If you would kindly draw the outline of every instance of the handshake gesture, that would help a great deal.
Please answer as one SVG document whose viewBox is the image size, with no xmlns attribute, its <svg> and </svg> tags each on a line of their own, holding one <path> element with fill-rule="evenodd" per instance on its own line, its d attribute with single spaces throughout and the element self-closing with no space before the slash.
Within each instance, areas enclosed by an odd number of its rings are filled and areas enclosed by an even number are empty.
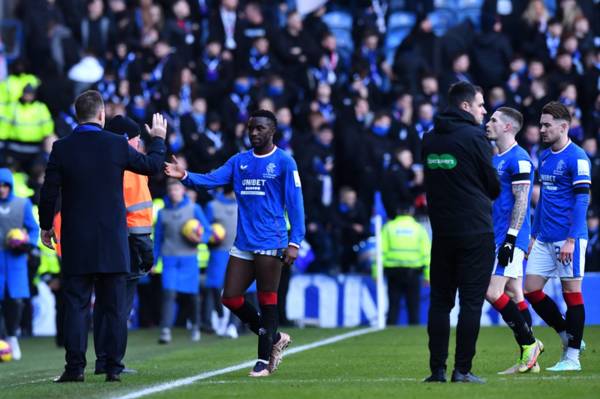
<svg viewBox="0 0 600 399">
<path fill-rule="evenodd" d="M 165 162 L 165 166 L 164 171 L 167 176 L 178 179 L 183 179 L 186 173 L 185 167 L 181 164 L 179 162 L 175 156 L 172 156 L 172 159 L 173 163 Z"/>
</svg>

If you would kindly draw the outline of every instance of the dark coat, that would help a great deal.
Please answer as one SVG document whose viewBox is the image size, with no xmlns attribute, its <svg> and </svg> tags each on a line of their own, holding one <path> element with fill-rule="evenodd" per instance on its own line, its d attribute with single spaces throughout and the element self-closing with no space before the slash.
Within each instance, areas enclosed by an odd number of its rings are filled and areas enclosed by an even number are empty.
<svg viewBox="0 0 600 399">
<path fill-rule="evenodd" d="M 143 155 L 132 148 L 124 137 L 99 129 L 99 125 L 85 124 L 66 137 L 54 143 L 46 170 L 45 179 L 41 192 L 39 210 L 41 230 L 51 230 L 56 207 L 56 202 L 60 190 L 61 198 L 62 227 L 60 240 L 62 247 L 62 271 L 67 275 L 80 275 L 102 273 L 128 273 L 130 269 L 129 251 L 127 238 L 126 213 L 123 194 L 123 176 L 126 169 L 139 174 L 152 175 L 157 173 L 162 169 L 165 152 L 164 139 L 153 138 L 147 155 Z M 84 126 L 95 130 L 82 130 Z"/>
<path fill-rule="evenodd" d="M 434 236 L 454 237 L 475 234 L 493 233 L 492 218 L 492 201 L 499 195 L 500 186 L 496 171 L 492 163 L 492 148 L 485 136 L 483 130 L 468 112 L 451 107 L 444 112 L 436 116 L 434 129 L 423 137 L 423 159 L 425 166 L 425 183 L 429 212 Z"/>
</svg>

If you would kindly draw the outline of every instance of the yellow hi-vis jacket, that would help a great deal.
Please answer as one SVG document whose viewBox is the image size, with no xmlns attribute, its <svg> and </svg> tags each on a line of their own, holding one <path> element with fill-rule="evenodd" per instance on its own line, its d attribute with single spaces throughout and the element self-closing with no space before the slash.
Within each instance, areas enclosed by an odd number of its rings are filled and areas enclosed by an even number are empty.
<svg viewBox="0 0 600 399">
<path fill-rule="evenodd" d="M 424 268 L 424 278 L 429 281 L 429 273 L 431 242 L 426 230 L 412 216 L 406 215 L 401 215 L 386 223 L 382 230 L 382 240 L 383 266 L 387 268 L 397 267 L 414 268 Z"/>
<path fill-rule="evenodd" d="M 11 123 L 11 130 L 8 138 L 15 141 L 27 143 L 41 143 L 45 138 L 53 133 L 54 129 L 54 123 L 47 107 L 44 103 L 38 101 L 34 101 L 30 103 L 22 103 L 18 102 L 15 106 L 13 119 Z"/>
<path fill-rule="evenodd" d="M 39 86 L 40 82 L 34 75 L 26 74 L 22 74 L 18 75 L 9 75 L 8 78 L 0 82 L 0 140 L 8 140 L 12 129 L 11 125 L 14 118 L 15 109 L 19 99 L 22 95 L 24 87 L 29 84 L 34 87 Z"/>
</svg>

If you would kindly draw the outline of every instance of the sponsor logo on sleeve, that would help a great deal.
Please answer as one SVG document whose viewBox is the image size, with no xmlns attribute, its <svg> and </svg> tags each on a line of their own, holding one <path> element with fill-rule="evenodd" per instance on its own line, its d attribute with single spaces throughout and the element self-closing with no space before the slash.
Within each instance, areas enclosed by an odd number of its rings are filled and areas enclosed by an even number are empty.
<svg viewBox="0 0 600 399">
<path fill-rule="evenodd" d="M 578 159 L 577 162 L 578 171 L 577 174 L 581 176 L 590 176 L 590 169 L 589 164 L 587 160 Z"/>
<path fill-rule="evenodd" d="M 293 173 L 294 182 L 295 186 L 296 187 L 300 188 L 301 186 L 301 182 L 298 171 L 296 170 L 294 170 Z"/>
<path fill-rule="evenodd" d="M 518 160 L 518 167 L 519 173 L 530 173 L 531 171 L 531 163 L 528 161 L 524 160 L 520 160 L 519 162 Z"/>
</svg>

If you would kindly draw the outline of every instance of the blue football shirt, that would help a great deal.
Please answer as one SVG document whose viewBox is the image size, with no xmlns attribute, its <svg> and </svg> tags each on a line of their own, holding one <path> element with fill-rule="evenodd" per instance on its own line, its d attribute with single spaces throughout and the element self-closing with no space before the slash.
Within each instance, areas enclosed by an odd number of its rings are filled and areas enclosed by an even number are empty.
<svg viewBox="0 0 600 399">
<path fill-rule="evenodd" d="M 499 197 L 494 201 L 492 213 L 493 217 L 494 231 L 496 247 L 501 246 L 504 242 L 507 233 L 509 229 L 515 198 L 512 192 L 512 184 L 518 184 L 529 183 L 530 185 L 526 215 L 516 240 L 516 247 L 517 247 L 527 252 L 531 229 L 529 203 L 533 184 L 534 170 L 530 157 L 526 151 L 515 143 L 515 144 L 504 152 L 493 157 L 493 164 L 497 171 L 499 177 L 501 189 Z"/>
<path fill-rule="evenodd" d="M 587 239 L 588 233 L 585 218 L 574 218 L 575 200 L 574 188 L 580 185 L 587 186 L 591 185 L 591 164 L 583 149 L 570 141 L 562 150 L 555 152 L 550 148 L 546 149 L 540 156 L 540 167 L 539 172 L 542 185 L 541 189 L 540 200 L 536 209 L 532 234 L 539 240 L 543 242 L 551 242 L 562 241 L 569 237 L 576 239 L 581 238 Z"/>
<path fill-rule="evenodd" d="M 238 249 L 246 251 L 267 250 L 286 248 L 288 244 L 288 235 L 285 214 L 287 212 L 291 227 L 289 240 L 289 244 L 299 246 L 305 235 L 304 212 L 301 183 L 296 164 L 293 158 L 284 151 L 276 147 L 271 153 L 264 155 L 257 155 L 251 150 L 234 155 L 221 167 L 208 174 L 191 173 L 182 181 L 184 185 L 191 187 L 213 188 L 232 183 L 238 203 L 238 221 L 236 238 L 234 244 Z"/>
</svg>

